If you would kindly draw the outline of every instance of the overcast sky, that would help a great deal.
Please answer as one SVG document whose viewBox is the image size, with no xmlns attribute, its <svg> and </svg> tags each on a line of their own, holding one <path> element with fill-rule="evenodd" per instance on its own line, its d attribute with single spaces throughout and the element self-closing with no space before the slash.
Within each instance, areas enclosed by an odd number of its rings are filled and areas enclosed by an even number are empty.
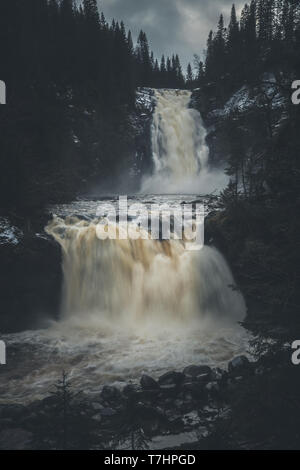
<svg viewBox="0 0 300 470">
<path fill-rule="evenodd" d="M 220 15 L 222 12 L 228 21 L 233 0 L 98 0 L 100 10 L 103 11 L 106 17 L 109 21 L 113 18 L 124 21 L 128 30 L 130 28 L 135 39 L 140 29 L 143 29 L 147 34 L 151 46 L 157 56 L 161 56 L 163 54 L 170 55 L 175 52 L 179 54 L 185 69 L 188 62 L 193 60 L 193 54 L 201 55 L 205 46 L 210 29 L 215 29 Z M 238 11 L 246 2 L 246 0 L 237 0 L 235 3 Z"/>
</svg>

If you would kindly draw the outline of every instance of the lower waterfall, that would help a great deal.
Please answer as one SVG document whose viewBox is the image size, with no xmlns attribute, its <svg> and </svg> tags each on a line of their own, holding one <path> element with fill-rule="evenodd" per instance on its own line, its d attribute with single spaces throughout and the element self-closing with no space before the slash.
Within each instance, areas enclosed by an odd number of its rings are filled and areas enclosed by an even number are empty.
<svg viewBox="0 0 300 470">
<path fill-rule="evenodd" d="M 89 315 L 98 318 L 99 323 L 122 324 L 131 328 L 147 325 L 150 329 L 151 324 L 185 324 L 193 320 L 201 321 L 207 318 L 225 321 L 241 321 L 246 313 L 242 295 L 233 288 L 234 282 L 229 267 L 221 254 L 215 248 L 205 247 L 198 252 L 187 252 L 180 240 L 99 240 L 97 236 L 97 220 L 87 221 L 72 217 L 63 218 L 55 217 L 46 229 L 60 244 L 63 250 L 64 291 L 63 302 L 63 319 L 75 316 Z"/>
</svg>

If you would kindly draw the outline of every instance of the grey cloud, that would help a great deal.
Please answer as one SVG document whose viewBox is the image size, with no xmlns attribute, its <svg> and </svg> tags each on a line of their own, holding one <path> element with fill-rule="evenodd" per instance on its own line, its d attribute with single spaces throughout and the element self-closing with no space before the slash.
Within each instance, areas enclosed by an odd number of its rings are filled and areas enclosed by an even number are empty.
<svg viewBox="0 0 300 470">
<path fill-rule="evenodd" d="M 148 36 L 150 44 L 156 55 L 160 57 L 163 53 L 167 55 L 174 53 L 178 53 L 185 68 L 189 61 L 192 61 L 194 52 L 200 56 L 205 47 L 208 34 L 210 29 L 215 29 L 221 12 L 228 19 L 233 1 L 231 0 L 101 0 L 98 5 L 109 21 L 113 18 L 117 20 L 123 20 L 128 28 L 130 28 L 135 39 L 140 29 L 144 29 Z M 246 0 L 238 0 L 235 2 L 237 9 L 240 9 Z"/>
</svg>

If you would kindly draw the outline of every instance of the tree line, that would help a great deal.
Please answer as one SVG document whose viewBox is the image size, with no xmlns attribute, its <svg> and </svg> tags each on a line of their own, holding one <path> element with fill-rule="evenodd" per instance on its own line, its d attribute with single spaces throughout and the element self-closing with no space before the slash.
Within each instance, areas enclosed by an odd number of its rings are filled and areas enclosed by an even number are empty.
<svg viewBox="0 0 300 470">
<path fill-rule="evenodd" d="M 134 110 L 136 89 L 140 86 L 151 87 L 185 87 L 185 81 L 178 55 L 156 59 L 151 49 L 145 32 L 141 31 L 135 45 L 130 30 L 126 29 L 123 21 L 108 22 L 103 13 L 99 11 L 96 0 L 84 0 L 79 3 L 71 0 L 0 0 L 0 77 L 7 85 L 7 105 L 0 108 L 0 152 L 1 158 L 0 191 L 1 207 L 32 207 L 74 196 L 93 177 L 114 179 L 127 163 L 127 155 L 132 155 L 134 145 L 129 115 Z"/>
<path fill-rule="evenodd" d="M 133 43 L 131 31 L 127 31 L 123 22 L 113 20 L 110 25 L 106 20 L 104 14 L 98 11 L 97 0 L 84 0 L 78 7 L 73 0 L 4 0 L 0 7 L 1 61 L 2 79 L 13 88 L 16 82 L 22 81 L 25 87 L 27 83 L 41 83 L 45 86 L 55 83 L 57 87 L 69 87 L 80 98 L 91 98 L 102 106 L 127 103 L 133 103 L 136 86 L 183 87 L 185 83 L 178 55 L 174 54 L 171 59 L 163 56 L 160 62 L 156 59 L 150 49 L 146 33 L 141 30 L 135 47 Z"/>
<path fill-rule="evenodd" d="M 196 85 L 206 84 L 211 81 L 218 82 L 220 86 L 224 88 L 224 92 L 234 89 L 240 84 L 253 82 L 263 72 L 270 70 L 274 71 L 278 69 L 293 72 L 300 71 L 300 58 L 298 53 L 300 46 L 300 4 L 298 0 L 252 0 L 250 4 L 246 4 L 242 10 L 239 20 L 237 16 L 235 5 L 232 6 L 230 21 L 228 27 L 225 26 L 223 14 L 220 15 L 216 32 L 210 31 L 208 38 L 205 59 L 197 61 L 197 76 L 195 80 Z"/>
</svg>

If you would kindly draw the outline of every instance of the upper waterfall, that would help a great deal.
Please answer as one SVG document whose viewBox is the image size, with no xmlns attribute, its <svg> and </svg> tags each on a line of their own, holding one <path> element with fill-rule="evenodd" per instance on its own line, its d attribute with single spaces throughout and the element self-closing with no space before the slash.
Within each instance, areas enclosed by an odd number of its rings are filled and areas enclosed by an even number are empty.
<svg viewBox="0 0 300 470">
<path fill-rule="evenodd" d="M 152 125 L 152 155 L 154 167 L 154 174 L 143 179 L 141 193 L 167 194 L 186 193 L 208 193 L 223 188 L 226 183 L 226 176 L 220 171 L 211 171 L 208 164 L 209 151 L 206 141 L 206 131 L 199 112 L 190 108 L 191 92 L 186 90 L 155 90 L 156 105 Z"/>
</svg>

